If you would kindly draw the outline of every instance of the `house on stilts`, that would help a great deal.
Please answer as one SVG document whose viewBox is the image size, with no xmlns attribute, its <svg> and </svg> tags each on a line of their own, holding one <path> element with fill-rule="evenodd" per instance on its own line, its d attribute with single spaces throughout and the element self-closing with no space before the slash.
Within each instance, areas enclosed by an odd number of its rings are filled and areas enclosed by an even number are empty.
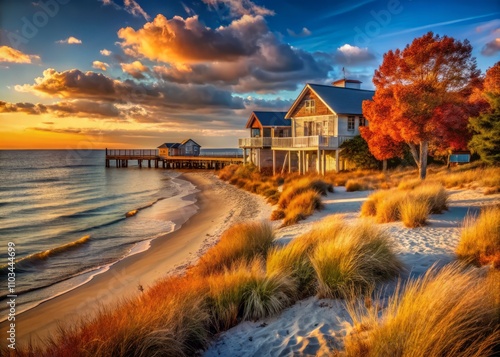
<svg viewBox="0 0 500 357">
<path fill-rule="evenodd" d="M 272 167 L 274 173 L 285 170 L 289 172 L 296 171 L 300 173 L 315 172 L 323 174 L 327 171 L 347 169 L 347 162 L 339 156 L 341 144 L 359 134 L 359 127 L 368 125 L 362 113 L 362 102 L 373 98 L 375 91 L 360 89 L 361 82 L 356 80 L 341 79 L 330 85 L 306 84 L 304 88 L 288 111 L 282 118 L 283 113 L 263 112 L 252 112 L 246 127 L 251 131 L 251 138 L 239 139 L 239 146 L 244 152 L 244 162 L 252 162 L 260 168 L 267 167 Z M 273 116 L 282 120 L 269 121 Z"/>
</svg>

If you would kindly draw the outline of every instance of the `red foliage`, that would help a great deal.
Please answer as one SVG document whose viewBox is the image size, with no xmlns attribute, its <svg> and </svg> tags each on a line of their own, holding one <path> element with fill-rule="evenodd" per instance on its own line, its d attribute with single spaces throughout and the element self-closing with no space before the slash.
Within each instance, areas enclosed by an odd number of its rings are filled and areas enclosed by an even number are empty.
<svg viewBox="0 0 500 357">
<path fill-rule="evenodd" d="M 480 105 L 469 100 L 474 90 L 482 84 L 479 78 L 480 71 L 476 69 L 475 59 L 471 57 L 472 48 L 467 40 L 461 42 L 447 36 L 441 37 L 430 32 L 416 39 L 402 51 L 398 49 L 385 54 L 381 66 L 375 72 L 373 81 L 376 87 L 376 93 L 372 101 L 364 101 L 363 112 L 370 124 L 369 129 L 362 132 L 362 136 L 367 140 L 371 151 L 378 160 L 382 157 L 388 158 L 390 153 L 398 151 L 397 144 L 408 143 L 417 145 L 424 141 L 428 141 L 433 149 L 461 149 L 466 147 L 469 136 L 467 126 L 469 117 L 478 111 Z"/>
</svg>

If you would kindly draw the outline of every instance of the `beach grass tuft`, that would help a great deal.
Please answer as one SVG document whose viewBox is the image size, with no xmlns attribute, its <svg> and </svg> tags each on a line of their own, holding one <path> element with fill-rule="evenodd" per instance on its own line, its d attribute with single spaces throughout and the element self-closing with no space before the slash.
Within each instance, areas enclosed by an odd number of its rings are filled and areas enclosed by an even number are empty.
<svg viewBox="0 0 500 357">
<path fill-rule="evenodd" d="M 316 190 L 310 189 L 300 193 L 292 198 L 289 204 L 284 211 L 285 215 L 283 222 L 283 226 L 286 226 L 297 223 L 298 221 L 302 220 L 311 215 L 317 210 L 321 210 L 324 206 L 322 202 L 320 194 Z"/>
<path fill-rule="evenodd" d="M 249 260 L 257 256 L 265 257 L 275 237 L 273 229 L 268 222 L 251 222 L 235 224 L 225 231 L 222 235 L 219 242 L 211 248 L 201 257 L 199 261 L 191 270 L 196 274 L 204 276 L 217 272 L 230 267 L 232 263 L 243 258 Z"/>
<path fill-rule="evenodd" d="M 415 200 L 410 197 L 406 197 L 400 204 L 399 209 L 400 216 L 403 223 L 406 227 L 410 228 L 414 228 L 423 226 L 426 224 L 427 218 L 430 212 L 430 204 L 428 200 L 424 198 L 420 198 Z"/>
<path fill-rule="evenodd" d="M 493 350 L 499 347 L 498 335 L 499 331 L 498 297 L 500 293 L 500 289 L 482 276 L 478 270 L 474 269 L 465 270 L 456 263 L 444 268 L 438 272 L 435 268 L 431 269 L 421 278 L 409 281 L 404 285 L 400 284 L 397 290 L 381 313 L 376 308 L 352 304 L 348 305 L 352 321 L 352 330 L 346 337 L 344 341 L 346 356 L 384 357 L 389 356 L 458 356 L 465 357 L 494 356 Z"/>
<path fill-rule="evenodd" d="M 470 215 L 465 218 L 462 229 L 458 246 L 456 250 L 457 256 L 461 259 L 471 262 L 478 265 L 493 263 L 496 268 L 500 270 L 500 206 L 495 206 L 484 209 L 477 218 Z"/>
<path fill-rule="evenodd" d="M 319 241 L 313 251 L 310 258 L 316 274 L 318 283 L 317 294 L 319 298 L 346 298 L 361 293 L 367 292 L 375 283 L 395 277 L 403 268 L 402 264 L 396 256 L 391 247 L 391 242 L 389 236 L 377 227 L 366 221 L 363 221 L 352 226 L 345 226 L 337 232 L 334 238 Z"/>
</svg>

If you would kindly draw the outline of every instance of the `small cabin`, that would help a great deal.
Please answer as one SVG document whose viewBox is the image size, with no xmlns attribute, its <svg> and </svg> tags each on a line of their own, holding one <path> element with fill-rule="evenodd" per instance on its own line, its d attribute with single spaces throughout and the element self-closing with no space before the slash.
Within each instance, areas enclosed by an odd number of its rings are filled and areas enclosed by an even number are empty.
<svg viewBox="0 0 500 357">
<path fill-rule="evenodd" d="M 201 146 L 191 139 L 187 139 L 180 143 L 165 143 L 158 147 L 159 151 L 159 156 L 163 157 L 178 156 L 199 156 L 200 154 Z"/>
</svg>

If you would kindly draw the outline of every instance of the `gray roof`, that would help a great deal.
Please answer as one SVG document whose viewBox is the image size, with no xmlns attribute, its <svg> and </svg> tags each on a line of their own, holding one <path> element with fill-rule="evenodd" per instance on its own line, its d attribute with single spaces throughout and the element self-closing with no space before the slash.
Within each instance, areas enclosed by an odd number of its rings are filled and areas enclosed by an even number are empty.
<svg viewBox="0 0 500 357">
<path fill-rule="evenodd" d="M 374 91 L 348 88 L 314 84 L 308 84 L 309 87 L 334 111 L 338 114 L 355 114 L 362 115 L 362 102 L 365 100 L 372 100 L 375 93 Z"/>
<path fill-rule="evenodd" d="M 262 126 L 270 127 L 277 126 L 285 126 L 289 127 L 292 121 L 284 119 L 287 112 L 282 112 L 260 111 L 255 111 L 253 112 L 258 119 Z"/>
<path fill-rule="evenodd" d="M 182 144 L 178 143 L 165 143 L 158 147 L 159 148 L 177 148 Z"/>
<path fill-rule="evenodd" d="M 200 145 L 193 140 L 189 138 L 190 139 L 184 139 L 186 140 L 182 141 L 180 145 L 184 145 L 188 142 L 191 141 L 198 146 L 201 147 L 201 145 Z"/>
</svg>

